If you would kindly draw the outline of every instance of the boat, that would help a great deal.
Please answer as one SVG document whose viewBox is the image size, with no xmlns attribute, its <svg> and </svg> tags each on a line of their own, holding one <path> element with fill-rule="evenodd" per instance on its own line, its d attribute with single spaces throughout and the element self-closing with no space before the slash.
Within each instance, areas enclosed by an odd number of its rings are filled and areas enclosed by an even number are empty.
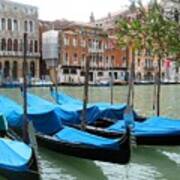
<svg viewBox="0 0 180 180">
<path fill-rule="evenodd" d="M 88 103 L 86 112 L 87 124 L 88 125 L 94 126 L 97 127 L 107 127 L 113 124 L 118 120 L 123 119 L 123 115 L 125 110 L 127 107 L 127 105 L 125 104 L 113 104 L 105 102 L 99 102 L 95 103 Z M 61 93 L 54 91 L 51 87 L 51 95 L 56 103 L 60 105 L 60 108 L 64 109 L 64 111 L 68 112 L 71 108 L 75 114 L 76 111 L 80 112 L 79 113 L 79 119 L 76 123 L 72 120 L 67 121 L 69 122 L 63 121 L 64 124 L 72 126 L 71 125 L 79 124 L 82 122 L 80 121 L 83 108 L 83 102 L 80 100 L 68 95 L 67 94 L 62 92 Z M 134 110 L 134 116 L 137 122 L 138 121 L 142 121 L 142 117 L 137 116 L 136 112 Z M 90 108 L 93 109 L 90 114 Z M 39 99 L 41 101 L 42 101 L 42 97 L 41 100 Z"/>
<path fill-rule="evenodd" d="M 134 127 L 132 131 L 132 135 L 136 138 L 136 141 L 137 145 L 180 145 L 180 121 L 171 119 L 167 117 L 157 116 L 147 117 L 143 117 L 138 115 L 134 113 L 134 119 L 135 123 Z M 123 121 L 124 117 L 123 117 L 118 120 L 114 121 L 109 120 L 109 124 L 107 123 L 100 125 L 96 127 L 91 124 L 85 126 L 85 131 L 89 132 L 90 133 L 104 137 L 111 138 L 116 138 L 120 136 L 124 131 L 124 123 Z M 55 99 L 57 98 L 59 104 L 67 103 L 78 104 L 83 103 L 79 100 L 74 98 L 63 93 L 56 93 L 55 91 L 51 91 L 52 95 Z M 81 125 L 77 124 L 68 124 L 72 127 L 79 129 L 81 129 Z"/>
<path fill-rule="evenodd" d="M 134 127 L 131 131 L 136 140 L 136 144 L 139 145 L 156 145 L 173 146 L 180 145 L 180 120 L 175 119 L 171 119 L 167 117 L 159 116 L 153 116 L 148 118 L 147 118 L 142 122 L 134 122 Z M 108 127 L 104 128 L 97 128 L 90 126 L 86 126 L 86 131 L 92 134 L 99 135 L 103 137 L 112 138 L 116 138 L 120 136 L 124 131 L 124 122 L 121 120 Z M 71 126 L 78 129 L 82 128 L 78 125 Z"/>
<path fill-rule="evenodd" d="M 64 154 L 81 158 L 84 158 L 92 160 L 97 160 L 107 162 L 122 164 L 127 164 L 130 160 L 131 151 L 130 150 L 130 132 L 128 126 L 124 134 L 115 139 L 111 139 L 98 136 L 69 127 L 62 125 L 61 120 L 58 115 L 59 112 L 57 108 L 57 105 L 51 106 L 45 103 L 40 105 L 37 100 L 32 96 L 28 94 L 27 96 L 28 108 L 28 120 L 33 122 L 34 127 L 36 131 L 36 135 L 38 143 L 42 146 L 51 150 Z M 0 95 L 0 109 L 3 105 L 3 110 L 10 125 L 19 127 L 21 126 L 22 116 L 22 109 L 20 105 L 8 98 Z M 16 118 L 16 122 L 14 121 Z"/>
<path fill-rule="evenodd" d="M 36 141 L 35 138 L 32 123 L 28 121 L 27 116 L 27 101 L 26 94 L 27 81 L 26 77 L 27 67 L 26 57 L 27 33 L 24 33 L 24 49 L 23 72 L 23 89 L 24 87 L 23 98 L 24 102 L 23 105 L 23 109 L 17 108 L 19 109 L 13 109 L 10 104 L 6 106 L 1 105 L 2 114 L 0 116 L 0 155 L 1 153 L 0 160 L 0 175 L 7 179 L 14 180 L 26 179 L 29 180 L 39 180 L 40 178 L 38 162 L 37 158 L 38 154 L 37 148 L 35 146 Z M 6 118 L 9 118 L 10 115 L 12 123 L 21 123 L 20 130 L 23 131 L 23 141 L 19 139 L 13 131 L 8 128 L 9 125 L 11 125 Z"/>
<path fill-rule="evenodd" d="M 141 118 L 141 117 L 137 115 L 132 117 L 135 118 L 135 125 L 133 130 L 132 131 L 132 135 L 136 137 L 136 141 L 137 145 L 179 145 L 180 141 L 176 141 L 180 138 L 180 121 L 176 120 L 172 120 L 168 118 L 164 117 L 159 117 Z M 110 125 L 111 126 L 103 127 L 95 127 L 90 124 L 90 125 L 85 126 L 85 131 L 96 135 L 108 138 L 116 138 L 121 137 L 124 133 L 124 120 L 123 122 L 124 117 L 120 120 L 118 120 Z M 67 111 L 63 111 L 66 109 L 60 111 L 58 106 L 43 99 L 37 96 L 30 94 L 28 94 L 28 101 L 30 106 L 34 106 L 35 103 L 40 107 L 43 109 L 42 105 L 48 107 L 55 108 L 56 110 L 57 115 L 58 119 L 66 119 L 68 118 L 72 120 L 76 117 L 74 113 L 73 114 L 74 107 L 73 106 L 71 107 L 72 111 L 71 113 L 67 113 Z M 80 130 L 82 125 L 74 123 L 68 125 L 72 127 Z M 80 112 L 78 115 L 80 116 Z"/>
<path fill-rule="evenodd" d="M 40 145 L 49 149 L 63 154 L 91 160 L 96 160 L 106 162 L 122 164 L 127 164 L 130 160 L 130 149 L 129 130 L 120 138 L 112 140 L 87 133 L 73 128 L 67 127 L 65 127 L 57 133 L 55 135 L 51 136 L 40 134 L 37 135 L 37 140 Z"/>
<path fill-rule="evenodd" d="M 5 132 L 1 133 L 0 138 L 0 155 L 1 153 L 0 160 L 0 177 L 6 178 L 11 180 L 11 179 L 15 180 L 24 179 L 30 180 L 34 179 L 35 180 L 39 180 L 40 178 L 38 164 L 35 154 L 34 149 L 15 136 L 15 133 L 11 133 L 13 132 L 9 130 L 7 130 L 6 134 Z M 2 114 L 1 117 L 2 119 Z"/>
</svg>

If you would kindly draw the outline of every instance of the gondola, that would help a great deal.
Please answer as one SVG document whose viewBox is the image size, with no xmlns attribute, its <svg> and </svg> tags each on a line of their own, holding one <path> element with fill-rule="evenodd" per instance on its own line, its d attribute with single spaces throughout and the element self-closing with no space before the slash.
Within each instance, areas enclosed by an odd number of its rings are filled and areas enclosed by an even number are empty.
<svg viewBox="0 0 180 180">
<path fill-rule="evenodd" d="M 138 145 L 154 145 L 175 146 L 180 145 L 180 120 L 175 120 L 165 117 L 159 117 L 156 116 L 145 119 L 143 122 L 135 122 L 134 129 L 132 130 L 132 134 L 136 139 L 137 146 Z M 98 128 L 90 126 L 86 126 L 86 131 L 93 134 L 103 136 L 101 137 L 113 138 L 111 139 L 119 137 L 124 131 L 124 128 L 123 121 L 117 121 L 116 123 L 106 128 Z M 72 125 L 72 127 L 79 129 L 82 127 L 79 125 Z"/>
<path fill-rule="evenodd" d="M 88 103 L 87 106 L 87 115 L 86 113 L 87 119 L 87 124 L 92 126 L 99 127 L 106 127 L 111 125 L 118 120 L 123 118 L 123 114 L 128 105 L 124 104 L 113 104 L 105 102 L 98 102 L 94 103 Z M 82 101 L 71 96 L 65 93 L 61 92 L 56 92 L 51 86 L 50 91 L 50 93 L 55 103 L 56 103 L 61 106 L 60 107 L 64 109 L 68 112 L 68 108 L 70 109 L 74 108 L 74 111 L 78 111 L 82 112 L 83 108 L 83 103 Z M 90 108 L 94 108 L 93 113 L 94 114 L 96 114 L 97 115 L 92 117 L 96 118 L 93 120 L 88 118 L 93 116 L 91 115 L 90 111 Z M 72 120 L 72 123 L 69 119 L 69 121 L 64 121 L 65 124 L 69 123 L 68 124 L 68 125 L 75 124 Z M 132 112 L 134 113 L 134 117 L 137 118 L 136 116 L 136 112 Z M 76 121 L 76 125 L 77 124 L 81 122 Z M 79 116 L 81 116 L 81 113 L 79 113 Z"/>
<path fill-rule="evenodd" d="M 23 109 L 13 109 L 12 105 L 7 106 L 3 106 L 1 103 L 2 109 L 1 107 L 2 113 L 0 117 L 0 155 L 1 153 L 0 160 L 0 176 L 12 180 L 19 180 L 23 179 L 30 180 L 39 180 L 40 176 L 38 162 L 37 158 L 38 154 L 37 150 L 34 146 L 35 142 L 35 139 L 32 125 L 29 122 L 27 118 L 27 100 L 26 96 L 27 82 L 26 76 L 27 68 L 26 56 L 27 48 L 27 33 L 24 33 L 24 43 L 23 78 L 23 98 L 24 102 L 23 105 Z M 15 133 L 7 127 L 10 125 L 6 118 L 10 118 L 14 125 L 20 122 L 19 127 L 22 132 L 23 130 L 23 141 L 19 139 Z"/>
<path fill-rule="evenodd" d="M 77 157 L 114 163 L 125 164 L 129 163 L 131 153 L 130 152 L 130 137 L 129 139 L 130 133 L 128 127 L 126 132 L 120 137 L 114 139 L 110 139 L 101 137 L 84 132 L 83 131 L 68 127 L 62 125 L 58 115 L 59 111 L 58 112 L 57 106 L 52 107 L 47 104 L 38 104 L 37 99 L 34 99 L 32 95 L 27 94 L 28 106 L 28 120 L 32 121 L 37 133 L 36 134 L 37 140 L 40 145 L 54 151 L 68 155 Z M 16 103 L 10 99 L 4 96 L 0 96 L 0 107 L 3 106 L 4 108 L 3 110 L 7 117 L 8 121 L 11 126 L 16 126 L 18 130 L 19 124 L 21 127 L 21 115 L 22 111 L 21 106 Z M 16 122 L 13 120 L 16 115 Z M 36 107 L 34 103 L 34 102 L 36 102 Z"/>
<path fill-rule="evenodd" d="M 96 160 L 106 162 L 122 164 L 127 164 L 130 160 L 130 133 L 128 129 L 125 135 L 120 138 L 115 140 L 115 141 L 105 138 L 101 137 L 98 137 L 94 135 L 90 135 L 91 137 L 98 138 L 100 142 L 101 141 L 108 142 L 112 142 L 112 143 L 116 142 L 116 148 L 104 147 L 95 146 L 93 143 L 89 144 L 86 140 L 82 142 L 80 141 L 73 142 L 69 142 L 65 140 L 58 139 L 53 136 L 42 135 L 38 134 L 37 137 L 38 143 L 42 146 L 54 151 L 67 155 L 83 158 L 91 160 Z M 82 135 L 81 138 L 86 133 L 89 137 L 89 133 L 83 132 L 81 131 Z M 75 130 L 76 134 L 79 130 Z"/>
<path fill-rule="evenodd" d="M 132 132 L 132 135 L 135 136 L 137 145 L 180 145 L 180 121 L 171 119 L 166 117 L 150 117 L 148 118 L 140 116 L 135 113 L 134 112 L 135 117 L 134 115 L 135 126 L 136 126 Z M 122 116 L 122 118 L 118 120 L 104 119 L 101 121 L 97 121 L 98 123 L 87 125 L 84 130 L 90 133 L 104 137 L 111 138 L 116 138 L 121 136 L 124 131 L 123 122 L 122 123 L 123 118 Z M 56 93 L 55 91 L 51 90 L 51 94 L 56 102 L 60 104 L 67 103 L 78 104 L 83 103 L 79 100 L 74 98 L 63 93 Z M 81 129 L 81 125 L 79 124 L 69 124 L 69 126 L 79 129 Z"/>
<path fill-rule="evenodd" d="M 39 180 L 40 178 L 38 163 L 38 162 L 35 155 L 34 149 L 28 145 L 27 145 L 16 136 L 14 132 L 12 134 L 12 130 L 9 130 L 5 133 L 1 134 L 0 139 L 0 155 L 1 153 L 0 160 L 0 177 L 6 178 L 10 180 L 18 180 L 22 179 L 31 180 Z"/>
</svg>

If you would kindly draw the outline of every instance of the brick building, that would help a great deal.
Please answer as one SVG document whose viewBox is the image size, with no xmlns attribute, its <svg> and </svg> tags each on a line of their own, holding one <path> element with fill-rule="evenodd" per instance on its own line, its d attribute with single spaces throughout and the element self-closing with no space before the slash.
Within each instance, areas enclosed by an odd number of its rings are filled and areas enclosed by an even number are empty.
<svg viewBox="0 0 180 180">
<path fill-rule="evenodd" d="M 128 56 L 124 56 L 126 62 L 129 58 L 129 62 L 127 62 L 127 64 L 131 64 L 131 60 L 135 60 L 135 77 L 137 81 L 141 81 L 144 80 L 149 81 L 153 81 L 155 76 L 157 64 L 157 58 L 154 59 L 150 50 L 144 51 L 146 50 L 138 50 L 135 54 L 134 59 L 132 59 L 131 50 L 131 48 L 128 48 L 127 55 Z M 114 13 L 109 13 L 106 17 L 99 19 L 95 19 L 94 14 L 92 19 L 92 14 L 91 13 L 90 23 L 88 24 L 95 25 L 96 27 L 100 27 L 104 29 L 108 34 L 112 35 L 116 35 L 117 29 L 117 24 L 119 19 L 122 18 L 126 18 L 130 20 L 136 18 L 137 18 L 138 15 L 134 5 L 132 4 L 129 8 L 128 10 L 121 11 Z M 164 61 L 161 66 L 162 72 L 162 80 L 174 81 L 175 80 L 180 79 L 179 70 L 178 66 L 177 68 L 176 66 L 176 62 L 170 61 L 170 66 L 166 66 L 167 59 L 164 59 Z M 178 0 L 173 3 L 172 1 L 166 0 L 161 0 L 161 4 L 164 8 L 165 16 L 167 16 L 177 21 L 178 20 L 179 22 L 179 13 L 180 5 L 178 2 Z M 168 58 L 169 61 L 172 58 Z"/>
<path fill-rule="evenodd" d="M 28 48 L 27 55 L 28 69 L 28 73 L 29 77 L 35 78 L 39 78 L 39 49 L 38 16 L 38 11 L 36 7 L 5 0 L 1 0 L 0 3 L 0 69 L 1 81 L 17 81 L 21 80 L 22 76 L 23 49 L 23 35 L 25 32 L 28 33 Z"/>
<path fill-rule="evenodd" d="M 126 62 L 124 61 L 124 57 L 126 52 L 120 49 L 117 45 L 117 40 L 115 36 L 110 36 L 100 28 L 91 25 L 83 24 L 74 23 L 62 28 L 59 32 L 59 64 L 61 64 L 61 68 L 59 70 L 59 75 L 60 81 L 65 83 L 69 82 L 74 83 L 83 83 L 84 79 L 84 73 L 85 63 L 89 55 L 90 59 L 90 83 L 97 83 L 105 80 L 109 81 L 111 75 L 113 75 L 115 81 L 121 81 L 125 79 Z"/>
</svg>

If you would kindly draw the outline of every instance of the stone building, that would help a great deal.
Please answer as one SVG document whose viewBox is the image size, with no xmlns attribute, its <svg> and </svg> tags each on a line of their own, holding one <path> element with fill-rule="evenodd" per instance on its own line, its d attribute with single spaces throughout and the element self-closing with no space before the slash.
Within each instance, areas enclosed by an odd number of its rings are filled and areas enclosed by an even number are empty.
<svg viewBox="0 0 180 180">
<path fill-rule="evenodd" d="M 8 0 L 0 0 L 0 69 L 1 81 L 7 82 L 16 81 L 20 81 L 22 78 L 23 46 L 23 36 L 25 32 L 28 34 L 27 56 L 28 70 L 28 74 L 30 78 L 39 78 L 39 35 L 38 30 L 39 32 L 38 25 L 38 10 L 36 7 L 23 4 L 16 3 Z"/>
</svg>

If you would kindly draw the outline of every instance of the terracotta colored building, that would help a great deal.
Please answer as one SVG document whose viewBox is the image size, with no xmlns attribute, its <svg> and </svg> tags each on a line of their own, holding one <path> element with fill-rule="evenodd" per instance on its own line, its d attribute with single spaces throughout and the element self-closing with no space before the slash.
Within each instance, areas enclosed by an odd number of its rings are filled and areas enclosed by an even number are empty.
<svg viewBox="0 0 180 180">
<path fill-rule="evenodd" d="M 63 28 L 59 32 L 59 64 L 61 65 L 59 69 L 59 78 L 61 82 L 68 83 L 68 82 L 75 83 L 83 83 L 84 79 L 84 74 L 85 64 L 89 55 L 90 59 L 90 82 L 94 83 L 98 83 L 104 81 L 108 82 L 112 74 L 115 82 L 121 81 L 125 79 L 126 64 L 125 57 L 125 51 L 120 49 L 117 44 L 117 40 L 115 36 L 108 36 L 108 34 L 100 28 L 90 25 L 73 23 Z"/>
</svg>

